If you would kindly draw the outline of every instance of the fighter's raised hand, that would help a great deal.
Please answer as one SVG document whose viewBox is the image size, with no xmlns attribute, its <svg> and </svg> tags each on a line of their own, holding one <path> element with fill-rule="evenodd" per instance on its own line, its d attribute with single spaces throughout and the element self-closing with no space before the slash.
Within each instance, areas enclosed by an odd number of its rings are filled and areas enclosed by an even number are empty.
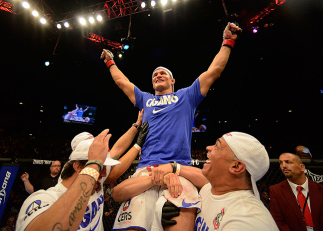
<svg viewBox="0 0 323 231">
<path fill-rule="evenodd" d="M 229 39 L 236 40 L 238 36 L 237 33 L 237 32 L 242 31 L 242 29 L 233 23 L 228 23 L 228 24 L 225 29 L 223 33 L 223 37 L 226 39 Z"/>
<path fill-rule="evenodd" d="M 103 49 L 103 50 L 100 57 L 102 60 L 103 58 L 105 63 L 106 63 L 110 60 L 113 60 L 114 56 L 112 52 L 106 49 Z"/>
</svg>

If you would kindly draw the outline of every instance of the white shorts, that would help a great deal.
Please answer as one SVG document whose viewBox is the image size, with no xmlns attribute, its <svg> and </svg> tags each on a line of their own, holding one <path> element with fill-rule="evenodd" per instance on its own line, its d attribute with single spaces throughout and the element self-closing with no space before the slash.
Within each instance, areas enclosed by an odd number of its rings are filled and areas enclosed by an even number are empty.
<svg viewBox="0 0 323 231">
<path fill-rule="evenodd" d="M 152 223 L 155 226 L 160 224 L 161 216 L 161 211 L 165 200 L 166 201 L 170 201 L 175 205 L 180 208 L 194 208 L 201 209 L 201 198 L 196 187 L 189 181 L 182 177 L 179 177 L 183 188 L 182 194 L 176 198 L 171 197 L 168 189 L 163 186 L 154 186 L 148 190 L 139 195 L 138 195 L 127 201 L 122 203 L 117 214 L 114 225 L 112 230 L 122 230 L 132 228 L 140 228 L 144 230 L 148 231 L 152 230 Z M 144 167 L 137 170 L 132 177 L 149 176 L 150 165 L 149 167 Z M 160 199 L 158 204 L 156 207 L 156 203 L 160 197 Z M 161 203 L 159 202 L 164 201 Z"/>
</svg>

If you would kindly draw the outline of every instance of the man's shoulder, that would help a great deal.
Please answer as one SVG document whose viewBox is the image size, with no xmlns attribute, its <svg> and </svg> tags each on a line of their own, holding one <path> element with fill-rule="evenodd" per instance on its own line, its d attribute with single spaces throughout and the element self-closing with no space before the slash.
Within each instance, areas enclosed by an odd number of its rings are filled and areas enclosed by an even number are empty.
<svg viewBox="0 0 323 231">
<path fill-rule="evenodd" d="M 286 182 L 288 184 L 287 180 L 285 180 L 281 182 L 271 186 L 270 187 L 271 190 L 276 190 L 280 188 L 281 186 L 286 185 Z"/>
<path fill-rule="evenodd" d="M 323 189 L 323 185 L 316 182 L 308 178 L 309 184 L 315 185 L 316 186 L 321 189 Z"/>
</svg>

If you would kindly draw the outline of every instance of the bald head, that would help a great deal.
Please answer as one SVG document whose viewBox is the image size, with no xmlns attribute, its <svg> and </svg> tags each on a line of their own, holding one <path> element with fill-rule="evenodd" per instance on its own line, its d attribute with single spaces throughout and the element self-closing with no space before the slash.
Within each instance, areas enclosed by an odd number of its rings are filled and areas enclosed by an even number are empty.
<svg viewBox="0 0 323 231">
<path fill-rule="evenodd" d="M 295 158 L 295 162 L 298 164 L 303 164 L 302 160 L 301 159 L 298 155 L 291 153 L 282 153 L 280 156 L 280 157 L 284 155 L 290 155 L 291 158 Z"/>
<path fill-rule="evenodd" d="M 290 181 L 296 184 L 301 185 L 306 181 L 305 170 L 305 166 L 299 156 L 291 153 L 284 153 L 280 155 L 279 160 L 280 167 L 283 173 L 286 177 Z"/>
</svg>

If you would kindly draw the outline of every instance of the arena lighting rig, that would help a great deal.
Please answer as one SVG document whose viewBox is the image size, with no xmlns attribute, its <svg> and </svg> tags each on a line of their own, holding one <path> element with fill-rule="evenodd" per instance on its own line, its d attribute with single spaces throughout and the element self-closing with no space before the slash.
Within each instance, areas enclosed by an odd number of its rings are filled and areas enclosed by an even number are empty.
<svg viewBox="0 0 323 231">
<path fill-rule="evenodd" d="M 275 2 L 271 3 L 265 8 L 252 18 L 247 25 L 248 29 L 254 33 L 257 33 L 259 29 L 260 25 L 260 22 L 268 15 L 273 11 L 280 5 L 281 5 L 287 1 L 285 0 L 275 0 Z M 272 26 L 275 24 L 272 22 L 270 23 L 266 23 L 262 26 L 265 27 Z"/>
</svg>

